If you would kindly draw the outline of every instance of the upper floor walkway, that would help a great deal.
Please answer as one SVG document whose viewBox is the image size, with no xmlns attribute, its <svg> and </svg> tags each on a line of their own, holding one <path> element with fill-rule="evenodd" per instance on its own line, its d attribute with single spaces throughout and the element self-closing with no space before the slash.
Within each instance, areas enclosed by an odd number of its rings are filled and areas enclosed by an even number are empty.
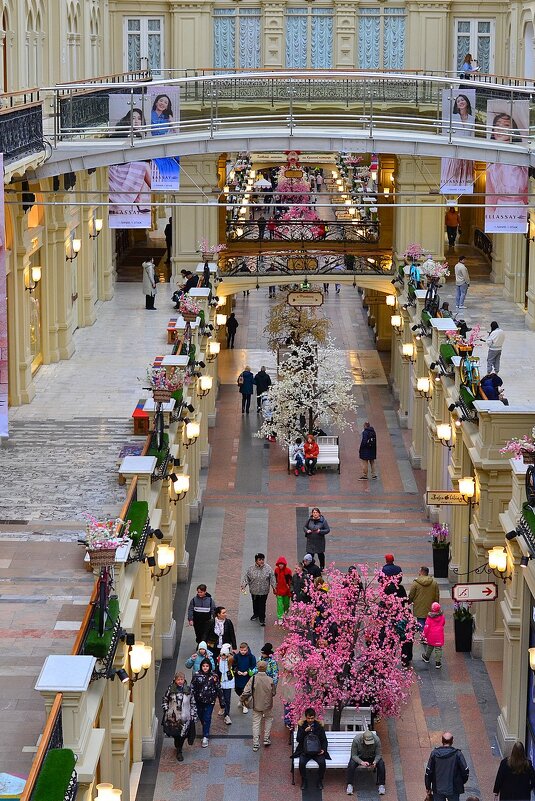
<svg viewBox="0 0 535 801">
<path fill-rule="evenodd" d="M 446 157 L 529 166 L 535 166 L 532 148 L 535 126 L 532 122 L 533 86 L 523 79 L 479 75 L 477 80 L 461 80 L 457 77 L 410 72 L 316 71 L 255 71 L 224 73 L 206 71 L 157 81 L 139 73 L 46 88 L 12 98 L 0 113 L 0 144 L 9 165 L 37 152 L 40 163 L 33 164 L 37 178 L 107 165 L 161 157 L 248 150 L 292 149 L 322 151 L 342 150 L 416 156 Z M 166 110 L 155 107 L 163 100 Z"/>
</svg>

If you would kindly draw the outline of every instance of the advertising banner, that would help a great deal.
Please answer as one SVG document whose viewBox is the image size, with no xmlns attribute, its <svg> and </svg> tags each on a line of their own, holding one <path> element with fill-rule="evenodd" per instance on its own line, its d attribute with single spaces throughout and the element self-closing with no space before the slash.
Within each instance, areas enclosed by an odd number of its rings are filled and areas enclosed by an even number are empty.
<svg viewBox="0 0 535 801">
<path fill-rule="evenodd" d="M 451 132 L 452 137 L 473 137 L 475 133 L 475 89 L 464 89 L 461 91 L 448 89 L 442 91 L 442 132 L 447 135 Z M 440 192 L 444 194 L 469 194 L 473 193 L 474 173 L 474 162 L 471 160 L 444 158 L 441 161 L 441 169 Z"/>
<path fill-rule="evenodd" d="M 109 229 L 151 228 L 151 169 L 150 162 L 132 162 L 127 164 L 109 166 Z"/>
<path fill-rule="evenodd" d="M 528 200 L 528 167 L 511 164 L 488 163 L 486 173 L 485 226 L 485 233 L 516 233 L 525 234 L 527 230 Z M 487 137 L 492 140 L 508 144 L 528 142 L 529 110 L 529 100 L 510 101 L 502 100 L 487 100 Z"/>
<path fill-rule="evenodd" d="M 180 161 L 179 157 L 169 157 L 165 158 L 152 159 L 151 176 L 151 185 L 152 191 L 178 191 L 180 187 Z"/>
<path fill-rule="evenodd" d="M 161 136 L 179 132 L 179 117 L 180 95 L 178 87 L 158 86 L 148 86 L 143 93 L 137 88 L 134 93 L 125 93 L 109 94 L 109 123 L 112 136 L 128 138 L 132 133 L 136 137 Z"/>
<path fill-rule="evenodd" d="M 0 437 L 8 437 L 8 344 L 6 267 L 5 250 L 5 219 L 4 196 L 4 185 L 2 180 L 0 191 Z M 3 154 L 0 153 L 0 175 L 3 175 Z"/>
</svg>

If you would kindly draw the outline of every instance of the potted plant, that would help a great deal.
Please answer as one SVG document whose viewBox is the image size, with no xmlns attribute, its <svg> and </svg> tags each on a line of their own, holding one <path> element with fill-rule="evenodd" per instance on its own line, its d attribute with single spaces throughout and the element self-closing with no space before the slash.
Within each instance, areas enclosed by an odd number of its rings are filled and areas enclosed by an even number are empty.
<svg viewBox="0 0 535 801">
<path fill-rule="evenodd" d="M 421 272 L 426 278 L 428 284 L 443 285 L 446 279 L 450 274 L 448 262 L 441 263 L 435 261 L 429 257 L 424 262 L 421 267 Z"/>
<path fill-rule="evenodd" d="M 474 619 L 471 610 L 471 602 L 455 602 L 453 615 L 454 619 L 455 651 L 460 652 L 471 652 L 472 648 L 472 639 L 474 627 Z"/>
<path fill-rule="evenodd" d="M 183 318 L 187 322 L 194 322 L 199 314 L 200 312 L 200 306 L 189 295 L 185 294 L 181 296 L 179 303 L 179 310 Z"/>
<path fill-rule="evenodd" d="M 87 514 L 86 536 L 84 542 L 88 553 L 91 566 L 96 567 L 110 566 L 114 564 L 117 548 L 128 541 L 130 522 L 125 522 L 119 518 L 100 521 L 94 516 Z"/>
<path fill-rule="evenodd" d="M 513 438 L 505 443 L 504 448 L 500 449 L 500 453 L 509 455 L 516 459 L 522 457 L 525 464 L 535 464 L 535 427 L 533 427 L 531 436 L 525 435 L 520 438 Z"/>
<path fill-rule="evenodd" d="M 435 523 L 429 533 L 431 539 L 433 558 L 433 573 L 435 578 L 448 578 L 448 569 L 450 554 L 450 542 L 448 524 Z"/>
</svg>

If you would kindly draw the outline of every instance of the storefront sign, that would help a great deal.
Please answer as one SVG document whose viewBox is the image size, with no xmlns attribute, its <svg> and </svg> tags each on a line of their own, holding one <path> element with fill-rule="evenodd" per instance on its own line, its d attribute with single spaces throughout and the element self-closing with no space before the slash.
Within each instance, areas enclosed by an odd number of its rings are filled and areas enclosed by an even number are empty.
<svg viewBox="0 0 535 801">
<path fill-rule="evenodd" d="M 457 584 L 452 587 L 452 597 L 454 601 L 461 602 L 472 602 L 491 601 L 496 599 L 498 595 L 498 586 L 493 582 L 486 582 L 484 583 L 477 583 Z"/>
<path fill-rule="evenodd" d="M 427 505 L 434 505 L 438 506 L 445 505 L 467 505 L 468 503 L 464 496 L 459 491 L 437 491 L 429 490 L 426 494 L 426 501 Z"/>
<path fill-rule="evenodd" d="M 5 250 L 5 220 L 4 197 L 4 185 L 2 181 L 0 192 L 0 437 L 8 437 L 8 348 L 6 271 Z M 0 175 L 3 175 L 3 154 L 0 153 Z"/>
<path fill-rule="evenodd" d="M 299 292 L 295 291 L 289 293 L 287 297 L 287 302 L 290 306 L 301 307 L 317 307 L 323 305 L 323 295 L 320 291 L 306 292 Z"/>
<path fill-rule="evenodd" d="M 284 174 L 285 178 L 292 179 L 298 179 L 302 178 L 303 174 L 303 171 L 299 169 L 286 169 Z"/>
</svg>

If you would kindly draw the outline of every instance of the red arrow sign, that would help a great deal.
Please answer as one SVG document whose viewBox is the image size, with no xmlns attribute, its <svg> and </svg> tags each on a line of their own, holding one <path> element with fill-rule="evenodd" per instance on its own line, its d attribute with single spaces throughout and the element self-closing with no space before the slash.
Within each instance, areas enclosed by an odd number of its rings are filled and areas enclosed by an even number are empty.
<svg viewBox="0 0 535 801">
<path fill-rule="evenodd" d="M 473 602 L 490 601 L 495 600 L 498 596 L 498 588 L 496 584 L 492 582 L 487 582 L 483 583 L 475 583 L 457 584 L 452 587 L 452 597 L 454 601 L 461 602 Z"/>
</svg>

